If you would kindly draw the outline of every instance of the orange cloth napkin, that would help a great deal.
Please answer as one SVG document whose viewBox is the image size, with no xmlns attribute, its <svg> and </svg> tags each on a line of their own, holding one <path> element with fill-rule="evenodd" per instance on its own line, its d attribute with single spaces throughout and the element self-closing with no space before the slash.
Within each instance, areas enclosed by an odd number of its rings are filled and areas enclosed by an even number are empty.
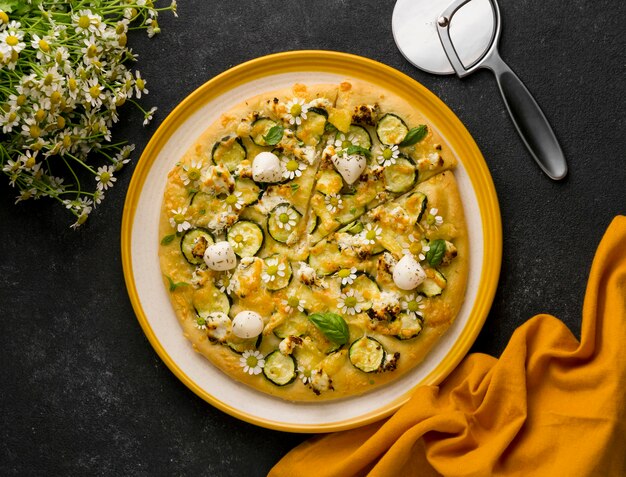
<svg viewBox="0 0 626 477">
<path fill-rule="evenodd" d="M 626 217 L 621 216 L 614 219 L 601 242 L 593 262 L 584 302 L 580 344 L 562 322 L 550 315 L 537 315 L 516 330 L 499 360 L 478 352 L 467 356 L 458 368 L 439 386 L 424 386 L 417 388 L 412 398 L 389 419 L 357 429 L 314 437 L 288 453 L 269 473 L 269 477 L 380 476 L 587 476 L 626 476 Z"/>
</svg>

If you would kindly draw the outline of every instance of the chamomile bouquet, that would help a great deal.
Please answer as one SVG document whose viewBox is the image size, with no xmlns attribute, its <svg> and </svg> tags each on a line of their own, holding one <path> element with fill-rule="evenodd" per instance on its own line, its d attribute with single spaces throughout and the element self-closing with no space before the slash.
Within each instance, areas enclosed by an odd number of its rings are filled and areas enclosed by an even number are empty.
<svg viewBox="0 0 626 477">
<path fill-rule="evenodd" d="M 47 197 L 55 199 L 75 217 L 71 228 L 78 228 L 103 200 L 117 179 L 116 174 L 130 159 L 134 146 L 125 142 L 113 142 L 110 129 L 118 119 L 122 106 L 130 103 L 144 113 L 144 126 L 151 120 L 156 108 L 145 109 L 136 101 L 148 92 L 146 81 L 138 70 L 132 71 L 128 65 L 137 59 L 128 45 L 128 31 L 135 29 L 145 29 L 150 37 L 159 32 L 158 13 L 168 10 L 176 14 L 176 0 L 159 9 L 152 0 L 77 0 L 71 1 L 49 0 L 0 0 L 0 164 L 0 169 L 18 193 L 16 202 Z"/>
</svg>

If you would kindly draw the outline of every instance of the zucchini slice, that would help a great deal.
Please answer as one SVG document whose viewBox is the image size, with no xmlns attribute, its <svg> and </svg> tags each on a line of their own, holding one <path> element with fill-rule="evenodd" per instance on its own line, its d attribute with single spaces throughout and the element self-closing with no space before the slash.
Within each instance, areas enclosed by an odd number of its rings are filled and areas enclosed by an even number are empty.
<svg viewBox="0 0 626 477">
<path fill-rule="evenodd" d="M 225 166 L 231 173 L 235 171 L 240 163 L 247 158 L 247 151 L 242 141 L 239 137 L 227 136 L 215 143 L 212 149 L 212 159 L 215 164 Z"/>
<path fill-rule="evenodd" d="M 263 369 L 263 373 L 266 378 L 277 386 L 284 386 L 294 381 L 296 377 L 296 360 L 290 355 L 284 355 L 278 349 L 265 356 L 265 365 Z"/>
<path fill-rule="evenodd" d="M 447 280 L 443 274 L 437 270 L 431 269 L 427 272 L 427 277 L 422 283 L 418 289 L 419 292 L 423 294 L 427 297 L 433 297 L 441 295 L 443 291 L 447 285 Z M 431 271 L 433 272 L 431 277 Z"/>
<path fill-rule="evenodd" d="M 268 146 L 268 145 L 264 138 L 268 133 L 271 128 L 277 125 L 277 123 L 269 118 L 263 117 L 254 121 L 251 126 L 251 131 L 250 138 L 253 142 L 255 144 L 259 146 Z"/>
<path fill-rule="evenodd" d="M 415 192 L 406 199 L 406 208 L 409 213 L 415 218 L 414 223 L 417 224 L 420 222 L 427 207 L 428 200 L 426 195 L 421 192 Z"/>
<path fill-rule="evenodd" d="M 264 236 L 262 229 L 256 224 L 250 221 L 239 221 L 230 228 L 227 235 L 227 239 L 236 254 L 241 258 L 254 256 L 259 251 L 263 244 Z"/>
<path fill-rule="evenodd" d="M 384 167 L 383 175 L 385 182 L 385 189 L 394 193 L 402 193 L 407 191 L 413 187 L 417 179 L 417 172 L 413 163 L 404 157 L 398 157 L 395 164 Z"/>
<path fill-rule="evenodd" d="M 418 318 L 415 318 L 410 315 L 406 313 L 401 313 L 397 318 L 400 322 L 400 329 L 396 337 L 401 340 L 406 340 L 411 339 L 417 337 L 421 333 L 423 326 L 422 320 Z"/>
<path fill-rule="evenodd" d="M 375 339 L 364 335 L 363 337 L 353 342 L 349 349 L 349 359 L 353 366 L 367 373 L 375 372 L 381 368 L 383 364 L 385 355 L 385 351 L 381 343 Z"/>
<path fill-rule="evenodd" d="M 215 243 L 212 235 L 208 230 L 201 228 L 194 228 L 186 231 L 181 239 L 180 245 L 181 251 L 186 261 L 192 265 L 198 265 L 204 263 L 204 253 L 207 247 Z"/>
<path fill-rule="evenodd" d="M 259 187 L 252 179 L 246 178 L 241 178 L 236 180 L 235 185 L 235 192 L 241 193 L 240 197 L 243 202 L 243 206 L 247 206 L 256 203 L 259 199 L 260 193 L 261 191 Z"/>
<path fill-rule="evenodd" d="M 320 221 L 319 217 L 313 212 L 311 211 L 308 221 L 307 226 L 307 232 L 308 234 L 312 234 L 315 232 L 319 225 Z"/>
<path fill-rule="evenodd" d="M 316 190 L 323 194 L 323 195 L 338 194 L 341 190 L 343 186 L 343 179 L 339 173 L 334 170 L 330 169 L 325 169 L 320 171 L 317 180 L 316 186 Z"/>
<path fill-rule="evenodd" d="M 364 273 L 359 273 L 353 283 L 348 285 L 342 286 L 342 292 L 346 293 L 351 290 L 358 292 L 366 300 L 361 305 L 361 309 L 364 311 L 371 309 L 375 300 L 380 296 L 380 291 L 379 287 L 373 278 Z"/>
<path fill-rule="evenodd" d="M 372 146 L 372 142 L 371 137 L 367 129 L 361 126 L 355 124 L 351 124 L 348 132 L 347 137 L 353 144 L 362 147 L 366 149 L 371 150 Z"/>
<path fill-rule="evenodd" d="M 226 341 L 226 343 L 231 350 L 237 353 L 241 354 L 245 351 L 258 349 L 261 344 L 262 338 L 262 334 L 257 337 L 251 338 L 240 338 L 235 335 L 231 333 Z"/>
<path fill-rule="evenodd" d="M 344 227 L 338 230 L 339 233 L 348 233 L 352 235 L 356 235 L 363 231 L 364 227 L 362 222 L 358 221 L 354 221 L 344 226 Z"/>
<path fill-rule="evenodd" d="M 357 218 L 361 216 L 365 213 L 365 207 L 361 206 L 362 207 L 352 207 L 346 206 L 346 201 L 344 201 L 344 206 L 342 210 L 341 208 L 341 213 L 334 218 L 342 225 L 346 225 L 352 222 Z"/>
<path fill-rule="evenodd" d="M 230 301 L 226 293 L 221 292 L 217 289 L 213 289 L 210 294 L 210 296 L 204 295 L 200 298 L 195 298 L 199 295 L 194 295 L 193 305 L 198 315 L 204 318 L 208 317 L 211 313 L 220 312 L 228 315 L 230 308 Z"/>
<path fill-rule="evenodd" d="M 320 143 L 321 138 L 325 131 L 325 127 L 327 122 L 328 114 L 324 109 L 318 108 L 310 108 L 307 113 L 307 118 L 303 120 L 296 130 L 296 137 L 309 146 L 314 146 Z"/>
<path fill-rule="evenodd" d="M 379 140 L 382 144 L 390 146 L 399 144 L 406 136 L 409 130 L 403 119 L 392 113 L 387 113 L 378 122 L 376 129 L 376 132 Z"/>
<path fill-rule="evenodd" d="M 282 243 L 286 243 L 290 236 L 297 228 L 302 216 L 295 208 L 288 203 L 284 202 L 277 205 L 270 212 L 267 225 L 268 231 L 271 237 L 278 242 Z"/>
<path fill-rule="evenodd" d="M 309 322 L 306 314 L 302 312 L 298 312 L 296 315 L 286 318 L 285 322 L 278 326 L 273 330 L 275 336 L 281 339 L 287 338 L 289 336 L 302 336 L 306 334 L 309 326 Z"/>
<path fill-rule="evenodd" d="M 264 259 L 263 272 L 263 276 L 266 274 L 274 278 L 269 281 L 265 282 L 265 285 L 268 290 L 274 291 L 282 289 L 288 286 L 293 276 L 291 264 L 285 257 L 282 257 L 278 254 L 276 254 Z"/>
</svg>

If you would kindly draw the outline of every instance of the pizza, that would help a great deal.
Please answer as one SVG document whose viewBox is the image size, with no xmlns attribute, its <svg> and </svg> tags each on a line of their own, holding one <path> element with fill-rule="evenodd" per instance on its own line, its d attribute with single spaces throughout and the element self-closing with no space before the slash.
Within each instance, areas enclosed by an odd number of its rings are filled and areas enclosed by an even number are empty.
<svg viewBox="0 0 626 477">
<path fill-rule="evenodd" d="M 224 112 L 195 142 L 168 174 L 161 211 L 159 256 L 164 283 L 185 336 L 196 350 L 229 376 L 258 390 L 290 401 L 317 401 L 361 394 L 395 380 L 419 364 L 455 319 L 464 299 L 469 261 L 467 233 L 461 198 L 454 175 L 456 159 L 414 104 L 365 82 L 345 81 L 339 84 L 302 85 L 262 94 Z"/>
</svg>

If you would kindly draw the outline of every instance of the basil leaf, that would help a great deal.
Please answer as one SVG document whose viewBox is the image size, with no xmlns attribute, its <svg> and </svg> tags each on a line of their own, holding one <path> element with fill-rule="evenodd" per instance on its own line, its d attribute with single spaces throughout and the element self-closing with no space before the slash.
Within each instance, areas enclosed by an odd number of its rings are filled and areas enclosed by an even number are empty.
<svg viewBox="0 0 626 477">
<path fill-rule="evenodd" d="M 275 125 L 268 131 L 267 135 L 263 136 L 264 141 L 268 144 L 272 146 L 278 144 L 281 140 L 284 134 L 284 130 L 283 126 L 279 125 Z"/>
<path fill-rule="evenodd" d="M 352 145 L 347 148 L 347 154 L 349 155 L 356 154 L 363 155 L 368 157 L 371 156 L 371 152 L 367 149 L 357 145 Z"/>
<path fill-rule="evenodd" d="M 185 282 L 181 282 L 175 283 L 172 279 L 172 278 L 166 275 L 166 277 L 169 283 L 169 292 L 173 292 L 178 288 L 182 286 L 188 286 L 189 284 Z"/>
<path fill-rule="evenodd" d="M 429 243 L 429 249 L 425 256 L 427 260 L 431 266 L 436 266 L 440 264 L 442 260 L 446 250 L 446 245 L 444 240 L 439 239 Z"/>
<path fill-rule="evenodd" d="M 339 345 L 342 345 L 348 342 L 349 338 L 349 330 L 346 322 L 340 315 L 333 313 L 315 313 L 308 316 L 308 319 L 331 341 Z"/>
<path fill-rule="evenodd" d="M 167 235 L 160 241 L 161 245 L 167 245 L 169 244 L 175 239 L 176 235 L 177 234 L 170 234 L 172 235 Z"/>
<path fill-rule="evenodd" d="M 428 129 L 426 125 L 422 125 L 411 129 L 407 134 L 403 140 L 399 145 L 401 147 L 405 147 L 413 145 L 420 141 L 424 139 L 428 132 Z"/>
</svg>

